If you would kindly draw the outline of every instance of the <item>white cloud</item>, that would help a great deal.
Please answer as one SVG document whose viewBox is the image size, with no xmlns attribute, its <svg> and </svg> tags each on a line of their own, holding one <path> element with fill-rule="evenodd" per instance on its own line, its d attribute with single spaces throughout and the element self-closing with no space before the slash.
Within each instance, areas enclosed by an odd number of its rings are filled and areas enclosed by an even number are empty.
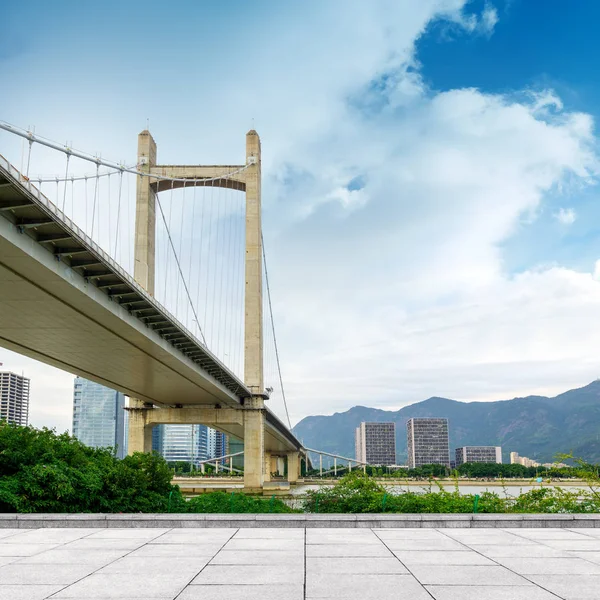
<svg viewBox="0 0 600 600">
<path fill-rule="evenodd" d="M 568 208 L 566 209 L 561 207 L 558 212 L 553 215 L 561 224 L 566 225 L 572 225 L 575 221 L 577 217 L 575 210 L 572 208 Z"/>
<path fill-rule="evenodd" d="M 492 5 L 486 3 L 480 19 L 480 30 L 487 35 L 491 35 L 493 32 L 495 27 L 499 20 L 498 15 L 496 8 Z"/>
<path fill-rule="evenodd" d="M 85 66 L 70 78 L 74 81 L 104 81 L 81 106 L 95 107 L 93 114 L 71 115 L 70 127 L 88 132 L 106 122 L 94 143 L 79 138 L 78 147 L 102 148 L 105 156 L 120 157 L 125 138 L 134 146 L 140 107 L 156 117 L 160 161 L 222 163 L 243 153 L 243 135 L 254 118 L 263 143 L 263 197 L 265 232 L 284 379 L 294 420 L 310 414 L 343 410 L 357 403 L 391 408 L 436 394 L 466 399 L 486 399 L 565 389 L 597 377 L 596 349 L 600 340 L 591 323 L 600 308 L 600 283 L 596 275 L 560 268 L 530 268 L 518 275 L 506 273 L 501 249 L 527 214 L 535 218 L 550 190 L 590 184 L 598 170 L 591 116 L 566 110 L 551 89 L 508 96 L 464 88 L 436 94 L 422 82 L 414 43 L 435 19 L 445 18 L 474 33 L 492 33 L 498 14 L 490 3 L 480 15 L 469 15 L 462 0 L 412 2 L 324 2 L 253 25 L 227 23 L 224 45 L 252 31 L 252 41 L 215 64 L 211 78 L 189 78 L 189 65 L 170 62 L 165 70 L 170 80 L 186 85 L 182 94 L 159 89 L 147 96 L 147 82 L 160 80 L 160 63 L 142 64 L 132 73 L 127 64 L 127 81 L 111 79 L 121 63 L 111 63 L 110 71 L 97 73 Z M 38 62 L 19 70 L 47 90 L 43 103 L 58 122 L 65 109 L 61 100 L 53 110 L 51 99 L 65 97 L 64 81 L 55 83 L 43 74 L 52 72 L 38 55 Z M 112 94 L 119 83 L 122 122 L 114 122 L 114 111 L 103 95 Z M 70 422 L 70 390 L 65 382 L 63 406 L 65 423 Z M 33 405 L 56 405 L 58 396 L 38 394 Z M 19 122 L 30 123 L 30 117 L 23 112 Z"/>
</svg>

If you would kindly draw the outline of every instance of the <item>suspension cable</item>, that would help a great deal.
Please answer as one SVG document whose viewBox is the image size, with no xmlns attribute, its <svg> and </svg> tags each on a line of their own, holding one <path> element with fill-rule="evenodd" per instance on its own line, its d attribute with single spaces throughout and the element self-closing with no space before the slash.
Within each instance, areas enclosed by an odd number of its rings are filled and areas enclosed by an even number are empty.
<svg viewBox="0 0 600 600">
<path fill-rule="evenodd" d="M 263 260 L 265 267 L 265 279 L 267 290 L 267 295 L 274 345 L 277 367 L 280 383 L 284 405 L 289 427 L 291 431 L 291 423 L 288 410 L 283 383 L 280 362 L 277 342 L 275 332 L 274 318 L 273 315 L 270 289 L 269 282 L 265 248 L 263 235 L 261 231 L 261 243 Z"/>
<path fill-rule="evenodd" d="M 198 325 L 199 330 L 206 348 L 207 346 L 206 341 L 194 306 L 192 302 L 190 293 L 184 276 L 179 258 L 176 252 L 172 238 L 158 194 L 157 193 L 156 199 L 166 231 L 169 243 L 173 253 L 177 266 L 178 270 L 184 286 L 188 300 L 191 304 L 193 313 Z"/>
<path fill-rule="evenodd" d="M 246 170 L 252 163 L 246 164 L 231 172 L 211 178 L 201 178 L 197 179 L 185 178 L 177 178 L 155 174 L 155 173 L 140 171 L 131 167 L 127 167 L 121 164 L 95 157 L 87 154 L 59 144 L 38 136 L 31 132 L 22 130 L 5 122 L 0 122 L 0 129 L 4 130 L 29 140 L 59 151 L 71 156 L 113 169 L 115 173 L 122 171 L 136 175 L 162 181 L 207 183 L 212 182 L 235 175 Z M 49 180 L 37 178 L 41 181 L 47 181 Z M 54 181 L 54 178 L 49 181 Z"/>
</svg>

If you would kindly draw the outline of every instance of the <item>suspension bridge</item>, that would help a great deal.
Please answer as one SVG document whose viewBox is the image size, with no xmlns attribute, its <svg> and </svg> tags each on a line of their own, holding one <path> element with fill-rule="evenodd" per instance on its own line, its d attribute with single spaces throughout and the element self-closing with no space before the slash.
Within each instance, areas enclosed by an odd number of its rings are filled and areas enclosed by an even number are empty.
<svg viewBox="0 0 600 600">
<path fill-rule="evenodd" d="M 153 427 L 160 424 L 205 424 L 243 441 L 244 489 L 259 491 L 274 477 L 297 483 L 303 462 L 311 464 L 310 456 L 317 457 L 323 474 L 323 457 L 358 467 L 365 465 L 354 460 L 305 448 L 292 432 L 279 360 L 261 221 L 261 149 L 259 135 L 253 130 L 246 135 L 245 161 L 231 165 L 162 165 L 157 162 L 157 146 L 149 130 L 139 134 L 136 164 L 110 162 L 0 121 L 0 132 L 22 141 L 19 170 L 0 154 L 0 346 L 120 391 L 129 396 L 129 452 L 151 452 Z M 62 175 L 31 175 L 35 168 L 60 170 Z"/>
<path fill-rule="evenodd" d="M 292 432 L 284 394 L 274 328 L 261 225 L 261 148 L 258 134 L 251 130 L 246 137 L 246 156 L 243 164 L 218 166 L 158 165 L 156 144 L 148 130 L 139 134 L 137 162 L 132 166 L 111 162 L 53 142 L 7 124 L 0 124 L 1 130 L 25 139 L 27 158 L 19 170 L 0 156 L 0 344 L 7 348 L 121 391 L 130 397 L 129 451 L 151 452 L 152 427 L 158 424 L 205 424 L 244 441 L 244 488 L 260 490 L 283 461 L 289 482 L 297 481 L 305 451 Z M 63 155 L 64 176 L 31 176 L 37 151 L 41 156 L 37 164 L 57 165 L 47 152 Z M 268 316 L 267 336 L 263 327 L 263 310 Z M 278 401 L 279 413 L 265 402 Z M 74 169 L 85 165 L 83 175 Z"/>
</svg>

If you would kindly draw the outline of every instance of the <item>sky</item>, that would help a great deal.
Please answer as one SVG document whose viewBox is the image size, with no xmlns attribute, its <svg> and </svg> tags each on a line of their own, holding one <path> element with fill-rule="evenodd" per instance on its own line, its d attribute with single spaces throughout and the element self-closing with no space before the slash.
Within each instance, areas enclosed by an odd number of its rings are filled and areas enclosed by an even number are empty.
<svg viewBox="0 0 600 600">
<path fill-rule="evenodd" d="M 172 2 L 169 6 L 153 1 L 86 3 L 25 1 L 4 7 L 0 39 L 0 119 L 112 159 L 135 163 L 137 134 L 148 125 L 159 146 L 159 160 L 173 164 L 228 164 L 244 162 L 244 133 L 254 127 L 261 136 L 263 155 L 263 224 L 284 382 L 293 424 L 307 415 L 341 412 L 357 404 L 393 410 L 434 395 L 463 400 L 495 400 L 540 393 L 550 395 L 589 383 L 600 375 L 600 330 L 592 326 L 600 308 L 600 263 L 597 117 L 600 87 L 595 71 L 600 44 L 596 31 L 600 6 L 595 0 L 531 2 L 523 0 L 350 0 L 270 2 Z M 71 421 L 72 376 L 1 349 L 3 367 L 32 377 L 31 424 L 68 429 Z M 17 162 L 19 146 L 0 136 L 0 153 Z"/>
</svg>

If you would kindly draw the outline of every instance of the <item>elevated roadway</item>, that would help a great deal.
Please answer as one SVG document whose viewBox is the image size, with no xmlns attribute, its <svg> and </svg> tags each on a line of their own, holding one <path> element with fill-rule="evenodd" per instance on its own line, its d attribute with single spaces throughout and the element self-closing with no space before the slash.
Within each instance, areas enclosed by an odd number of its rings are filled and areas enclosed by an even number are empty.
<svg viewBox="0 0 600 600">
<path fill-rule="evenodd" d="M 172 315 L 151 296 L 105 252 L 0 155 L 0 345 L 27 356 L 110 387 L 152 405 L 182 410 L 183 423 L 186 408 L 201 407 L 213 423 L 206 423 L 240 439 L 244 438 L 243 420 L 226 417 L 242 407 L 252 393 L 237 376 L 233 373 Z M 301 444 L 289 430 L 270 410 L 266 408 L 264 447 L 267 452 L 289 452 L 301 449 Z"/>
</svg>

